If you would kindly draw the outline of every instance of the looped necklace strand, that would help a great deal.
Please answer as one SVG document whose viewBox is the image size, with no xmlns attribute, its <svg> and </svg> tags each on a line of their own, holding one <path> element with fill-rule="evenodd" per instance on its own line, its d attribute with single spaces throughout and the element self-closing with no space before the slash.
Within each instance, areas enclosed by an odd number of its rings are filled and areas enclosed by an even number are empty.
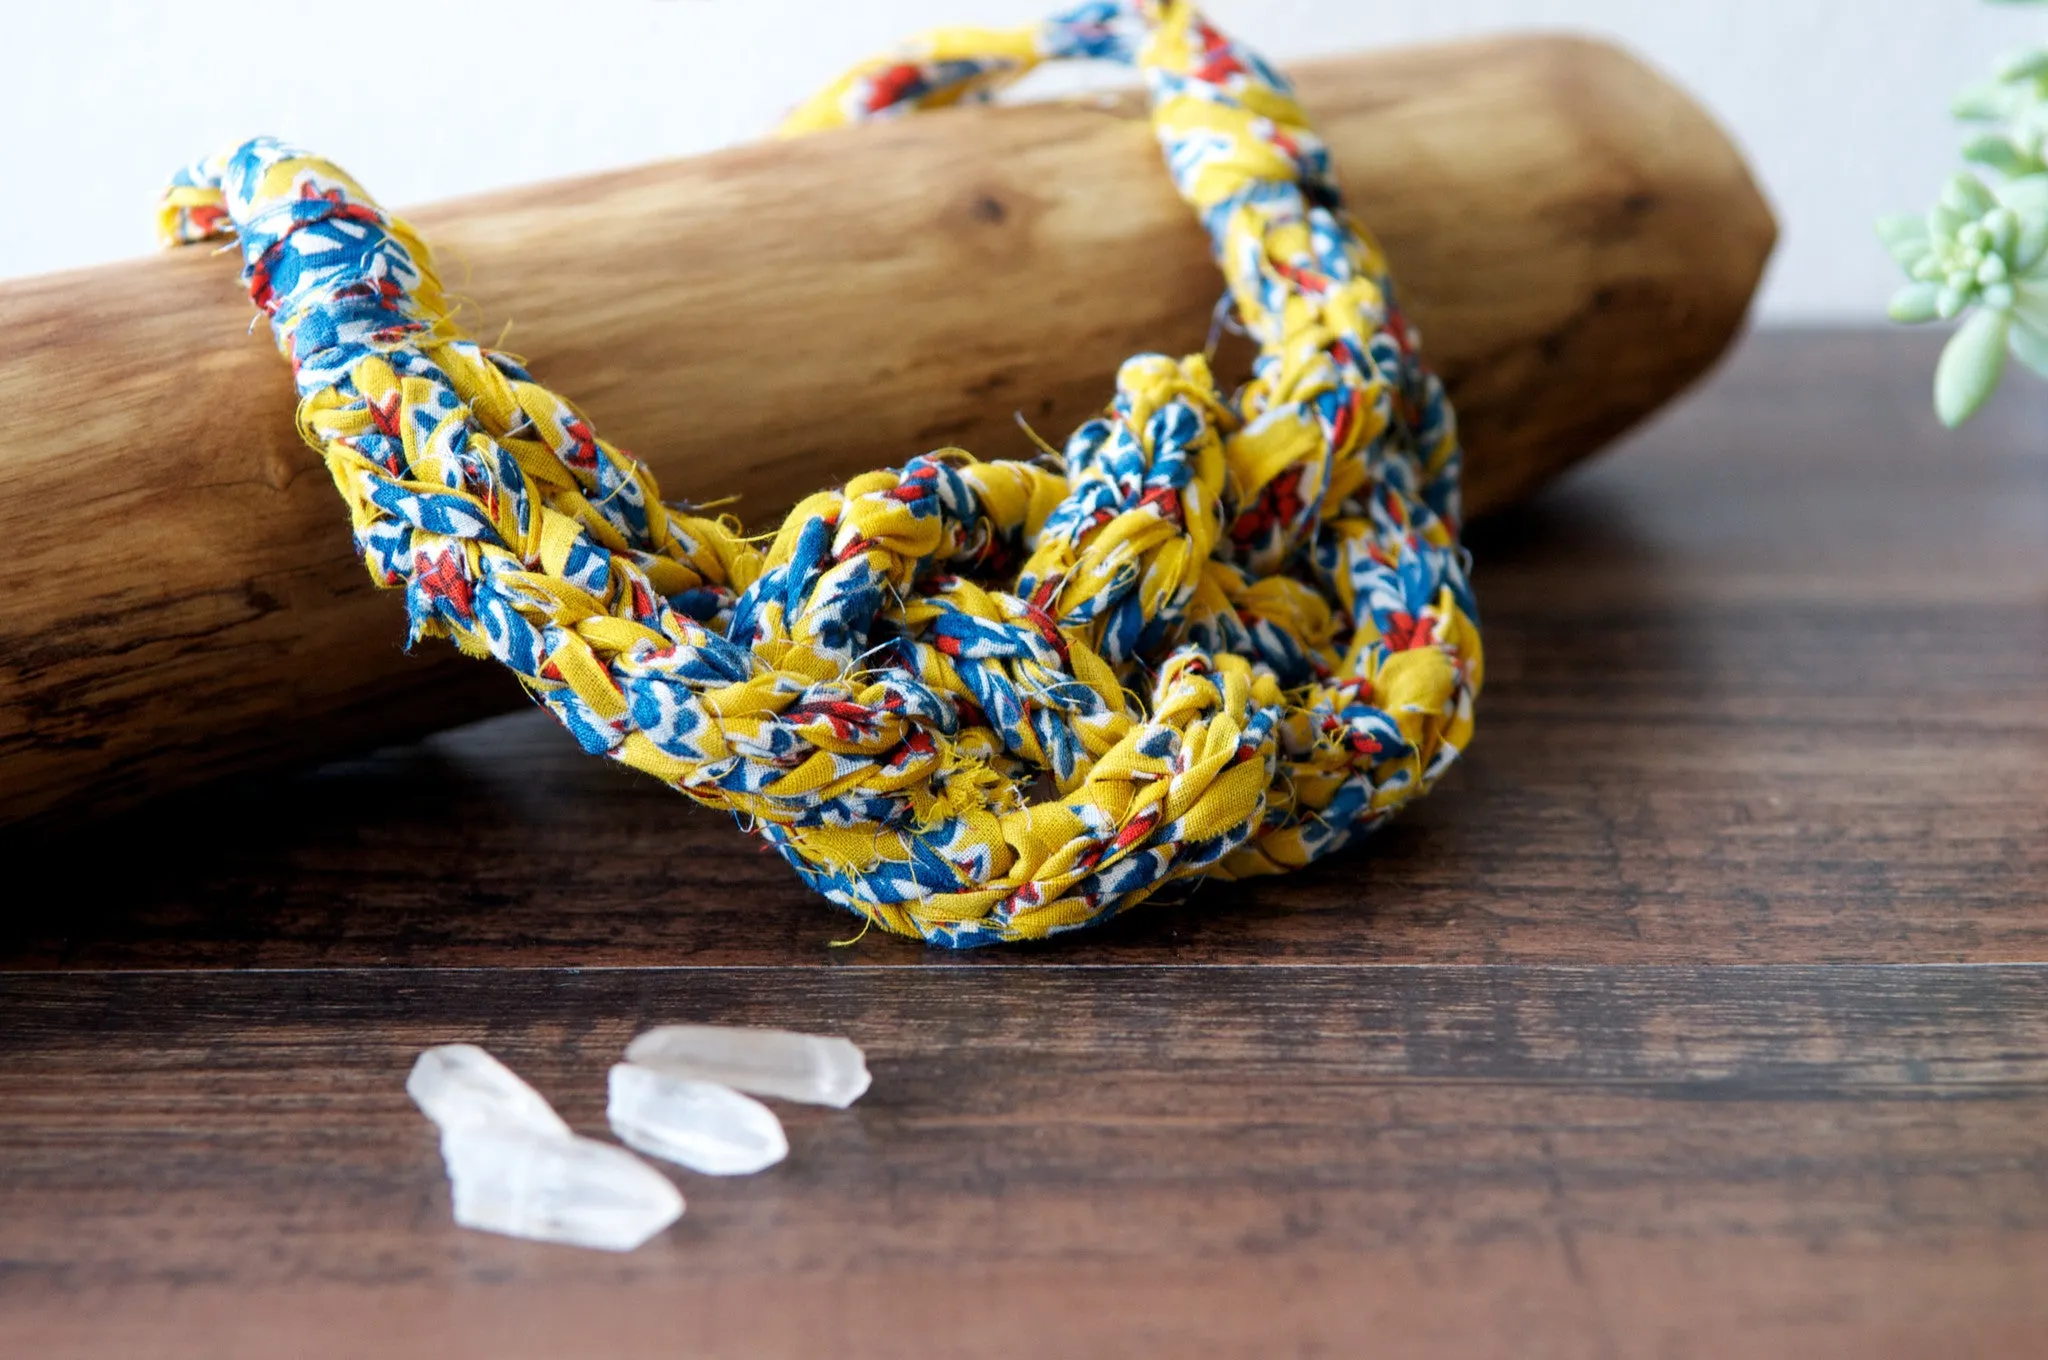
<svg viewBox="0 0 2048 1360">
<path fill-rule="evenodd" d="M 405 592 L 412 640 L 437 636 L 508 666 L 581 743 L 739 816 L 823 895 L 889 930 L 952 946 L 1041 937 L 1103 921 L 1179 879 L 1282 873 L 1344 845 L 1429 787 L 1469 741 L 1483 661 L 1457 528 L 1459 455 L 1452 414 L 1396 303 L 1379 247 L 1345 215 L 1325 150 L 1281 77 L 1182 3 L 1085 3 L 1025 32 L 943 31 L 854 71 L 793 114 L 785 131 L 805 132 L 982 98 L 1048 59 L 1111 59 L 1138 67 L 1172 179 L 1209 234 L 1238 320 L 1260 348 L 1251 382 L 1226 396 L 1201 357 L 1136 356 L 1122 365 L 1109 407 L 1066 441 L 1063 470 L 941 449 L 803 500 L 762 552 L 735 522 L 664 501 L 650 473 L 520 365 L 460 334 L 423 242 L 334 165 L 266 138 L 190 166 L 165 194 L 161 227 L 174 243 L 239 236 L 248 288 L 297 373 L 302 434 L 325 457 L 374 580 Z"/>
</svg>

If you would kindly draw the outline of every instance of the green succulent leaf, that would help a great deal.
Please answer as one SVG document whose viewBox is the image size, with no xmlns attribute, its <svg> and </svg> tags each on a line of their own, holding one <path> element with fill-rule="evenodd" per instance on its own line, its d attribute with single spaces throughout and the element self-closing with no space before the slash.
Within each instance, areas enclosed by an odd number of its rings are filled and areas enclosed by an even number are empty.
<svg viewBox="0 0 2048 1360">
<path fill-rule="evenodd" d="M 1916 324 L 1936 319 L 1941 289 L 1933 283 L 1913 283 L 1905 286 L 1893 295 L 1888 310 L 1891 319 L 1902 324 Z"/>
<path fill-rule="evenodd" d="M 2023 279 L 2014 286 L 2013 312 L 2017 320 L 2035 330 L 2048 334 L 2048 279 Z"/>
<path fill-rule="evenodd" d="M 2009 312 L 1983 309 L 1971 315 L 1949 340 L 1940 358 L 1934 379 L 1934 403 L 1937 416 L 1949 428 L 1957 427 L 1976 413 L 1997 387 L 2004 365 L 2012 319 Z"/>
<path fill-rule="evenodd" d="M 2014 244 L 2010 253 L 2016 274 L 2026 275 L 2042 264 L 2044 255 L 2048 255 L 2048 214 L 2037 217 L 2019 216 Z"/>
<path fill-rule="evenodd" d="M 1996 78 L 1999 82 L 2009 85 L 2038 78 L 2048 73 L 2048 53 L 2037 49 L 2010 54 L 2000 60 L 1994 69 Z"/>
<path fill-rule="evenodd" d="M 1930 237 L 1925 217 L 1921 215 L 1892 214 L 1880 219 L 1877 224 L 1877 236 L 1898 264 L 1909 271 L 1929 252 Z"/>
<path fill-rule="evenodd" d="M 1997 121 L 2005 116 L 2009 101 L 2005 90 L 1997 81 L 1990 81 L 1971 86 L 1958 93 L 1951 103 L 1951 114 L 1960 121 L 1974 122 Z"/>
<path fill-rule="evenodd" d="M 1984 133 L 1965 144 L 1962 154 L 1965 161 L 1984 166 L 2006 176 L 2017 177 L 2039 173 L 2048 167 L 2010 136 L 2003 133 Z"/>
<path fill-rule="evenodd" d="M 2037 218 L 2048 219 L 2048 173 L 2033 173 L 2026 176 L 2015 178 L 2000 185 L 1994 192 L 1995 201 L 2022 219 Z"/>
<path fill-rule="evenodd" d="M 1981 216 L 1998 205 L 1998 200 L 1989 188 L 1974 174 L 1964 172 L 1953 176 L 1944 190 L 1940 206 L 1952 214 L 1958 227 Z"/>
<path fill-rule="evenodd" d="M 2012 326 L 2009 338 L 2009 347 L 2013 356 L 2039 377 L 2048 378 L 2048 334 L 2016 318 Z"/>
</svg>

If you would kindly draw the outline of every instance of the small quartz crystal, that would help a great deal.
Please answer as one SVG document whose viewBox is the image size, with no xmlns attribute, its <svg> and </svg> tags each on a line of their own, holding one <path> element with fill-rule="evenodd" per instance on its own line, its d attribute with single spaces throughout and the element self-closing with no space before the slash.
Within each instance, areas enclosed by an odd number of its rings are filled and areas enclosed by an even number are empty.
<svg viewBox="0 0 2048 1360">
<path fill-rule="evenodd" d="M 452 1187 L 454 1218 L 460 1226 L 535 1240 L 622 1252 L 635 1249 L 684 1213 L 684 1198 L 668 1178 L 624 1149 L 576 1135 L 560 1136 L 518 1128 L 468 1124 L 445 1129 L 441 1148 Z"/>
<path fill-rule="evenodd" d="M 636 1037 L 626 1050 L 627 1061 L 679 1077 L 722 1084 L 744 1091 L 800 1102 L 846 1108 L 868 1090 L 870 1078 L 861 1049 L 844 1037 L 803 1034 L 780 1030 L 700 1025 L 673 1025 L 652 1029 Z"/>
<path fill-rule="evenodd" d="M 620 1063 L 610 1069 L 608 1119 L 621 1141 L 644 1152 L 711 1175 L 741 1175 L 757 1172 L 784 1159 L 789 1149 L 778 1118 L 761 1103 L 720 1084 L 683 1078 L 632 1063 Z"/>
<path fill-rule="evenodd" d="M 482 1048 L 469 1044 L 447 1044 L 425 1050 L 418 1058 L 406 1082 L 406 1090 L 425 1115 L 446 1133 L 465 1128 L 517 1130 L 569 1139 L 573 1132 L 539 1093 Z"/>
<path fill-rule="evenodd" d="M 683 1197 L 665 1176 L 626 1150 L 575 1135 L 540 1094 L 483 1049 L 467 1044 L 449 1044 L 422 1052 L 405 1085 L 416 1104 L 441 1130 L 441 1151 L 451 1185 L 455 1221 L 461 1226 L 524 1238 L 618 1251 L 634 1249 L 683 1213 Z"/>
</svg>

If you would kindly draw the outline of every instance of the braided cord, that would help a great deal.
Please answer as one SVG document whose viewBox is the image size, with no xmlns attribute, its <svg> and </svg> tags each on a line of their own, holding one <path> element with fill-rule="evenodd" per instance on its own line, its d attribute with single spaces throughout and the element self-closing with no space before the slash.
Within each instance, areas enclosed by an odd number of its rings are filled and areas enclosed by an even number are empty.
<svg viewBox="0 0 2048 1360">
<path fill-rule="evenodd" d="M 1029 31 L 945 31 L 856 70 L 790 116 L 792 134 L 985 97 L 1045 60 L 1082 57 L 1129 61 L 1143 72 L 1170 174 L 1209 232 L 1238 317 L 1261 347 L 1251 383 L 1225 396 L 1202 359 L 1141 355 L 1122 365 L 1111 405 L 1066 442 L 1065 473 L 943 449 L 803 500 L 764 553 L 732 521 L 663 501 L 651 473 L 513 361 L 460 335 L 422 242 L 332 164 L 263 138 L 187 168 L 164 196 L 161 230 L 174 243 L 238 235 L 249 289 L 297 373 L 302 434 L 325 457 L 374 580 L 406 591 L 412 638 L 441 637 L 506 664 L 582 744 L 740 816 L 826 897 L 893 931 L 955 946 L 1040 937 L 1105 920 L 1179 878 L 1280 873 L 1331 852 L 1428 788 L 1469 741 L 1482 655 L 1457 532 L 1459 455 L 1451 412 L 1394 301 L 1380 248 L 1344 214 L 1325 151 L 1280 77 L 1181 2 L 1085 3 Z"/>
</svg>

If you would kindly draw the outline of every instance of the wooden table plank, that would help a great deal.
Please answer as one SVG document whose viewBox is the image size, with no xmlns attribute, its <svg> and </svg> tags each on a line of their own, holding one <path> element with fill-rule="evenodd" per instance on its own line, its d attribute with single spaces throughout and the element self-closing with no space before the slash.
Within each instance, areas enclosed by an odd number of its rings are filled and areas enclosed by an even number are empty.
<svg viewBox="0 0 2048 1360">
<path fill-rule="evenodd" d="M 460 1352 L 469 1324 L 532 1355 L 537 1336 L 620 1354 L 1111 1354 L 1132 1346 L 1179 1354 L 1423 1353 L 1454 1337 L 1473 1354 L 1984 1354 L 2022 1335 L 2048 1338 L 2048 1152 L 2048 968 L 2030 965 L 1624 968 L 1243 965 L 848 969 L 381 970 L 8 976 L 0 989 L 1 1325 L 33 1354 L 215 1354 L 210 1344 L 297 1355 Z M 643 1251 L 622 1258 L 494 1240 L 452 1228 L 431 1129 L 404 1098 L 403 1075 L 421 1045 L 471 1038 L 508 1057 L 582 1130 L 601 1132 L 602 1071 L 637 1025 L 695 1017 L 844 1029 L 869 1048 L 876 1086 L 852 1111 L 788 1110 L 790 1161 L 744 1181 L 681 1175 L 691 1213 Z"/>
<path fill-rule="evenodd" d="M 1939 433 L 1924 410 L 1929 337 L 1784 332 L 1758 336 L 1700 396 L 1603 462 L 1473 535 L 1491 670 L 1476 747 L 1436 794 L 1361 850 L 1289 879 L 1225 886 L 1046 947 L 948 955 L 876 935 L 833 949 L 853 929 L 728 823 L 580 751 L 536 713 L 508 718 L 288 780 L 229 788 L 63 835 L 0 836 L 15 886 L 0 911 L 0 1355 L 960 1355 L 2037 1356 L 2048 1352 L 2048 388 L 2016 386 L 1961 435 Z M 683 1175 L 691 1213 L 641 1252 L 616 1258 L 456 1231 L 430 1131 L 401 1091 L 411 1057 L 427 1043 L 474 1038 L 506 1056 L 586 1131 L 602 1130 L 602 1070 L 640 1025 L 688 1018 L 848 1031 L 870 1049 L 877 1085 L 851 1112 L 789 1110 L 790 1161 L 738 1182 Z"/>
<path fill-rule="evenodd" d="M 1939 431 L 1925 407 L 1928 336 L 1765 333 L 1675 415 L 1528 508 L 1473 535 L 1490 667 L 1476 746 L 1437 792 L 1364 849 L 1287 880 L 1203 887 L 1190 907 L 1145 909 L 1105 933 L 1020 957 L 1177 961 L 1986 961 L 2048 958 L 2048 511 L 2048 387 L 2016 385 L 1960 435 Z M 811 896 L 748 836 L 639 776 L 588 758 L 537 712 L 280 784 L 222 791 L 76 836 L 0 842 L 15 863 L 44 866 L 69 885 L 62 894 L 16 902 L 0 927 L 0 967 L 158 967 L 707 963 L 985 965 L 872 934 L 849 951 L 827 947 L 856 926 Z"/>
</svg>

